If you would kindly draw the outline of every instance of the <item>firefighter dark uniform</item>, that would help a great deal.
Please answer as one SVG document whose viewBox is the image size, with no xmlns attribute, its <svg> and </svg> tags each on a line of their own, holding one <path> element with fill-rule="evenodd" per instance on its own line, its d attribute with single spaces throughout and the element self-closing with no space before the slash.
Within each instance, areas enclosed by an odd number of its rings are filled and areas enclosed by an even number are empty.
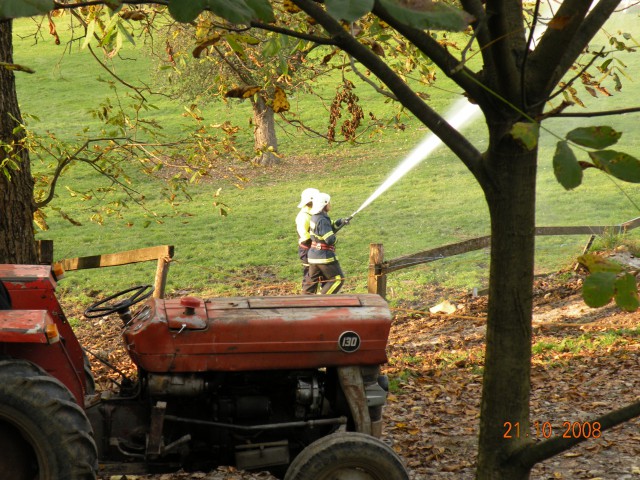
<svg viewBox="0 0 640 480">
<path fill-rule="evenodd" d="M 338 220 L 334 226 L 331 221 L 325 209 L 311 216 L 310 223 L 310 236 L 312 243 L 308 253 L 308 259 L 310 267 L 310 277 L 312 284 L 312 289 L 305 290 L 305 293 L 335 294 L 339 292 L 344 282 L 344 275 L 335 252 L 336 237 L 334 227 L 341 228 L 342 219 Z M 314 198 L 314 205 L 311 210 L 317 210 Z M 329 200 L 325 201 L 328 205 Z"/>
</svg>

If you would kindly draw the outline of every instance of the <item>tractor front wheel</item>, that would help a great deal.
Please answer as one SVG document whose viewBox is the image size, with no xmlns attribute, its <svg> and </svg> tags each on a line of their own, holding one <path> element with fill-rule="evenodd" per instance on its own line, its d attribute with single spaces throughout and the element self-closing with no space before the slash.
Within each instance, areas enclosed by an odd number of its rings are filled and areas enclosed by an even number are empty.
<svg viewBox="0 0 640 480">
<path fill-rule="evenodd" d="M 340 432 L 322 438 L 307 446 L 294 460 L 288 469 L 284 480 L 408 480 L 408 474 L 399 456 L 389 447 L 378 439 L 361 433 L 351 432 Z"/>
<path fill-rule="evenodd" d="M 78 406 L 69 390 L 60 382 L 35 365 L 21 360 L 1 360 L 0 365 L 0 453 L 0 471 L 4 478 L 15 480 L 92 480 L 96 479 L 97 453 L 91 427 L 83 410 Z"/>
</svg>

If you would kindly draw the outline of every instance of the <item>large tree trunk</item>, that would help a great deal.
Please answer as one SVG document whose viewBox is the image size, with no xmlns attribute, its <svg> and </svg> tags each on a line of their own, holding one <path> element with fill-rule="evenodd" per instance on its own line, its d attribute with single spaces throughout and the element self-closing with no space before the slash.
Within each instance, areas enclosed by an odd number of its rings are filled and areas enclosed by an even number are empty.
<svg viewBox="0 0 640 480">
<path fill-rule="evenodd" d="M 0 66 L 0 142 L 11 147 L 7 149 L 0 148 L 0 198 L 0 263 L 33 263 L 37 262 L 36 246 L 33 228 L 33 214 L 35 210 L 33 195 L 34 182 L 31 175 L 28 151 L 22 145 L 24 134 L 20 131 L 14 132 L 15 127 L 22 121 L 17 98 L 14 73 L 10 69 Z M 12 25 L 10 21 L 0 21 L 0 63 L 13 64 Z M 7 167 L 12 161 L 17 169 Z"/>
<path fill-rule="evenodd" d="M 252 98 L 254 133 L 254 146 L 257 154 L 253 161 L 260 165 L 272 165 L 279 162 L 279 157 L 276 155 L 277 151 L 277 138 L 275 130 L 274 111 L 259 94 L 254 101 Z"/>
<path fill-rule="evenodd" d="M 526 435 L 529 431 L 529 413 L 532 298 L 535 231 L 535 199 L 537 151 L 526 151 L 507 135 L 488 151 L 486 170 L 493 184 L 484 186 L 491 218 L 491 258 L 489 298 L 480 428 L 477 480 L 523 480 L 529 478 L 529 468 L 505 462 L 515 449 L 532 440 Z M 511 424 L 510 438 L 505 438 L 508 426 L 507 421 Z M 515 435 L 518 422 L 519 437 Z"/>
</svg>

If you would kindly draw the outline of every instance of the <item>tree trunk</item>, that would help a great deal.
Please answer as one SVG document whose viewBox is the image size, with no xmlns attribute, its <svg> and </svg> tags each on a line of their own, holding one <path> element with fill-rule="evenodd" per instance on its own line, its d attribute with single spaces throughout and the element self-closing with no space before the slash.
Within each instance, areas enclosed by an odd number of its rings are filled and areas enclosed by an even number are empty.
<svg viewBox="0 0 640 480">
<path fill-rule="evenodd" d="M 526 434 L 530 431 L 529 420 L 531 333 L 535 228 L 535 198 L 537 151 L 526 151 L 506 135 L 494 148 L 490 148 L 486 161 L 487 172 L 493 183 L 484 186 L 491 217 L 491 255 L 490 284 L 479 442 L 477 480 L 523 480 L 529 478 L 529 468 L 505 462 L 515 449 L 532 441 Z M 507 421 L 511 424 L 510 438 L 505 438 L 508 426 Z"/>
<path fill-rule="evenodd" d="M 280 159 L 277 155 L 277 138 L 275 130 L 274 111 L 259 94 L 255 100 L 252 99 L 254 132 L 254 145 L 256 152 L 255 163 L 266 166 L 279 163 Z"/>
<path fill-rule="evenodd" d="M 0 66 L 0 142 L 10 148 L 0 148 L 0 263 L 37 263 L 37 257 L 33 226 L 33 215 L 35 208 L 33 197 L 34 182 L 31 175 L 28 151 L 21 145 L 25 135 L 20 131 L 13 131 L 22 121 L 18 103 L 13 71 Z M 12 21 L 0 21 L 0 62 L 13 64 L 12 29 Z M 18 169 L 9 167 L 12 162 Z"/>
</svg>

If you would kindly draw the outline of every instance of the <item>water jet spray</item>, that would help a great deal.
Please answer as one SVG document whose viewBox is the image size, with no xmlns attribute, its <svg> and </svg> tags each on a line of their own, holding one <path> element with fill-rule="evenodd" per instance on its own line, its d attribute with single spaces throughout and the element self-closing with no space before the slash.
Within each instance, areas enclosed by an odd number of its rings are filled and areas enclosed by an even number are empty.
<svg viewBox="0 0 640 480">
<path fill-rule="evenodd" d="M 407 173 L 422 161 L 438 147 L 443 143 L 435 134 L 429 133 L 421 143 L 417 145 L 392 173 L 350 217 L 347 217 L 349 221 L 358 213 L 368 206 Z M 466 98 L 456 103 L 445 116 L 445 120 L 455 129 L 460 129 L 478 116 L 480 112 L 479 106 L 469 103 Z"/>
</svg>

